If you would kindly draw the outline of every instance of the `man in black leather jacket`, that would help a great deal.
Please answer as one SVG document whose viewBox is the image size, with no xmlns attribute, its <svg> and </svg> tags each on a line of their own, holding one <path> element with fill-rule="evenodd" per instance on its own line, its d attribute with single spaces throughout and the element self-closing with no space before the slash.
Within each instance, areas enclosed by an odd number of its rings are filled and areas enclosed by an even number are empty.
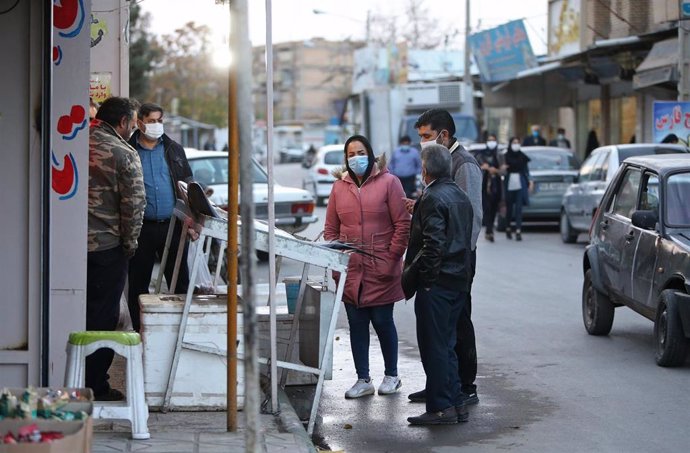
<svg viewBox="0 0 690 453">
<path fill-rule="evenodd" d="M 471 265 L 470 261 L 473 212 L 469 197 L 450 179 L 451 157 L 446 147 L 439 145 L 429 145 L 422 151 L 422 177 L 427 186 L 414 208 L 403 280 L 406 297 L 410 298 L 416 292 L 415 309 L 419 350 L 426 376 L 426 412 L 420 416 L 407 418 L 412 425 L 427 425 L 450 424 L 468 420 L 468 414 L 461 396 L 457 357 L 455 351 L 457 320 L 467 300 L 471 278 Z"/>
</svg>

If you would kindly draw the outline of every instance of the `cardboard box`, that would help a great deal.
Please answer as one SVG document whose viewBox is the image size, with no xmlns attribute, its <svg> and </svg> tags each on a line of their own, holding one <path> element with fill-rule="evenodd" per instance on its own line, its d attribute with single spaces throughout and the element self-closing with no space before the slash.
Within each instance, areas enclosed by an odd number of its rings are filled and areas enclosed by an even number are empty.
<svg viewBox="0 0 690 453">
<path fill-rule="evenodd" d="M 35 423 L 41 431 L 57 431 L 62 432 L 66 437 L 49 443 L 38 443 L 0 444 L 0 453 L 90 453 L 92 441 L 92 420 L 90 417 L 82 421 L 58 421 L 38 419 L 31 420 L 23 419 L 7 419 L 0 421 L 0 436 L 3 436 L 10 431 L 16 434 L 18 429 L 29 424 Z"/>
<path fill-rule="evenodd" d="M 19 428 L 35 423 L 41 431 L 57 431 L 64 434 L 65 438 L 48 443 L 40 443 L 0 444 L 0 453 L 87 453 L 91 452 L 92 434 L 92 418 L 88 416 L 87 420 L 66 421 L 39 419 L 23 419 L 11 418 L 0 420 L 0 441 L 10 431 L 16 435 Z M 93 394 L 91 389 L 87 388 L 72 389 L 64 388 L 60 389 L 67 392 L 78 391 L 85 401 L 72 401 L 65 404 L 60 409 L 73 412 L 83 411 L 90 415 L 93 411 Z M 10 388 L 9 391 L 19 398 L 24 392 L 25 388 Z M 50 389 L 44 388 L 34 388 L 39 397 L 47 394 Z"/>
</svg>

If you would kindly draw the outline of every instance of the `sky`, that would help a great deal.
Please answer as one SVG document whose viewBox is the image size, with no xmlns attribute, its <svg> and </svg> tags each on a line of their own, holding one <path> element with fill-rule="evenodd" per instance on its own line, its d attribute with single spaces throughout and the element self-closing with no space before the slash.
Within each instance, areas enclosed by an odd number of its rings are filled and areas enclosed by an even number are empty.
<svg viewBox="0 0 690 453">
<path fill-rule="evenodd" d="M 367 11 L 377 14 L 394 15 L 404 11 L 405 0 L 272 0 L 273 20 L 273 42 L 304 40 L 316 37 L 337 40 L 349 38 L 363 40 L 365 35 Z M 229 59 L 226 53 L 228 28 L 227 5 L 216 4 L 216 0 L 139 0 L 141 7 L 152 14 L 151 32 L 158 34 L 166 34 L 190 21 L 208 25 L 214 32 L 215 62 L 220 66 L 228 64 Z M 525 18 L 527 31 L 536 55 L 545 53 L 548 0 L 471 0 L 470 24 L 473 30 L 486 29 L 516 19 Z M 464 2 L 460 0 L 423 0 L 429 15 L 444 27 L 454 24 L 460 31 L 464 31 L 465 17 Z M 250 39 L 253 45 L 263 45 L 266 40 L 266 23 L 265 0 L 249 0 Z M 328 14 L 313 14 L 314 8 L 323 11 Z"/>
</svg>

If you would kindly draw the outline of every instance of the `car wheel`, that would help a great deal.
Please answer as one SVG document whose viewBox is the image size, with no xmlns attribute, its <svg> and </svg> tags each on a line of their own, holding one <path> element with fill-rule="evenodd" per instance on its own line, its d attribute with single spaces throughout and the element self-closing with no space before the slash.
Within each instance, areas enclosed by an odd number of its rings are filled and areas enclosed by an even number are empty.
<svg viewBox="0 0 690 453">
<path fill-rule="evenodd" d="M 674 295 L 675 291 L 670 289 L 662 291 L 659 300 L 654 328 L 656 343 L 656 355 L 655 357 L 657 365 L 664 367 L 670 367 L 679 366 L 683 364 L 687 355 L 689 341 L 684 335 L 676 299 Z"/>
<path fill-rule="evenodd" d="M 614 317 L 614 306 L 608 297 L 596 289 L 592 283 L 592 270 L 588 269 L 585 274 L 582 295 L 582 309 L 583 321 L 586 329 L 589 334 L 598 336 L 607 335 L 611 330 Z"/>
<path fill-rule="evenodd" d="M 260 262 L 267 262 L 269 259 L 269 253 L 264 251 L 256 250 L 256 254 L 257 258 Z"/>
<path fill-rule="evenodd" d="M 570 224 L 567 213 L 563 209 L 561 212 L 559 225 L 561 238 L 564 243 L 571 244 L 577 242 L 578 234 L 577 232 L 573 230 Z"/>
</svg>

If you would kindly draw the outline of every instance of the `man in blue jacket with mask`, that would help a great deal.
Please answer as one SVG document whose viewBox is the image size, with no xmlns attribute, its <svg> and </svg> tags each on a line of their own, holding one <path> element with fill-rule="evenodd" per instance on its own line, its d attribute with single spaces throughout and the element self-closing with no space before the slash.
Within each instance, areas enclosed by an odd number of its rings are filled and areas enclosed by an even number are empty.
<svg viewBox="0 0 690 453">
<path fill-rule="evenodd" d="M 398 177 L 408 198 L 412 197 L 416 191 L 416 178 L 421 172 L 421 159 L 419 153 L 416 148 L 410 146 L 411 142 L 410 137 L 406 135 L 401 138 L 398 147 L 393 151 L 391 159 L 388 164 L 388 168 L 391 173 Z"/>
</svg>

